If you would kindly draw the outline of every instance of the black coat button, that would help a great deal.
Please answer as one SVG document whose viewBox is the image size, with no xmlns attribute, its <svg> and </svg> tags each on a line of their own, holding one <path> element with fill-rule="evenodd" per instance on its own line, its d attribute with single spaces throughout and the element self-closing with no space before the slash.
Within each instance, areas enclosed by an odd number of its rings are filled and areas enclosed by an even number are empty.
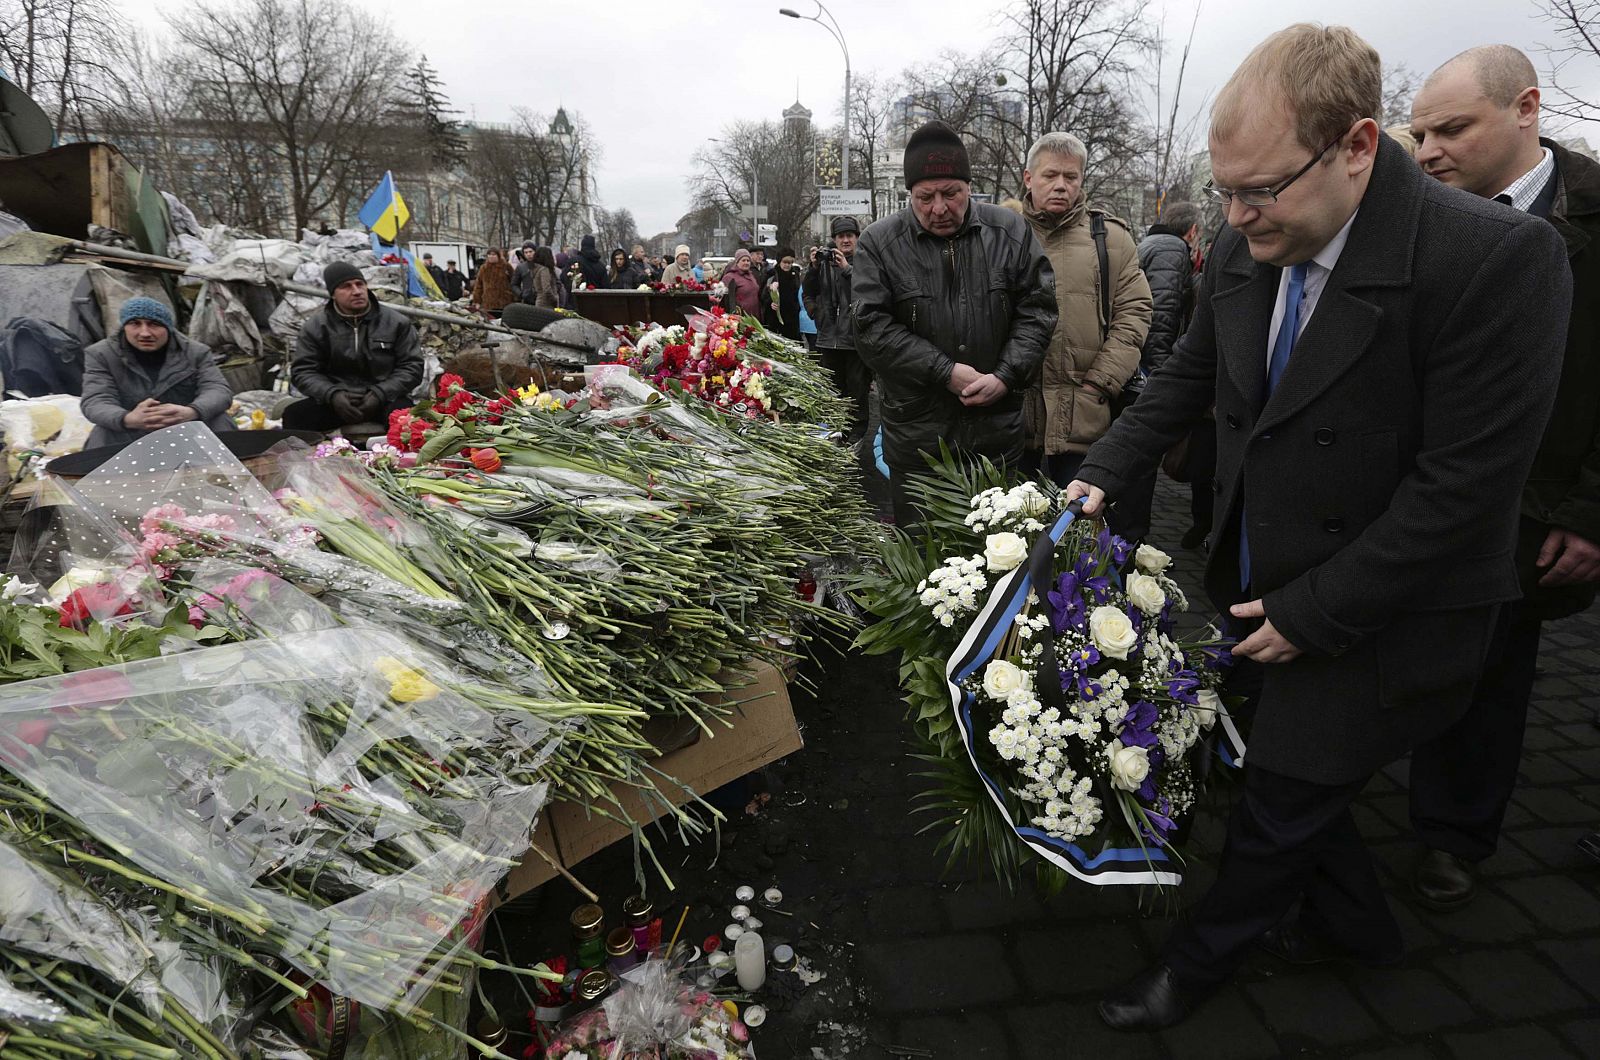
<svg viewBox="0 0 1600 1060">
<path fill-rule="evenodd" d="M 1323 427 L 1316 430 L 1314 437 L 1317 445 L 1328 446 L 1334 444 L 1336 437 L 1335 431 L 1331 428 L 1327 427 Z"/>
<path fill-rule="evenodd" d="M 1238 417 L 1234 414 L 1229 413 L 1225 417 L 1225 421 L 1228 427 L 1235 430 L 1239 429 L 1241 425 Z"/>
<path fill-rule="evenodd" d="M 1337 534 L 1342 532 L 1344 528 L 1344 519 L 1337 517 L 1326 519 L 1323 525 L 1326 532 Z"/>
</svg>

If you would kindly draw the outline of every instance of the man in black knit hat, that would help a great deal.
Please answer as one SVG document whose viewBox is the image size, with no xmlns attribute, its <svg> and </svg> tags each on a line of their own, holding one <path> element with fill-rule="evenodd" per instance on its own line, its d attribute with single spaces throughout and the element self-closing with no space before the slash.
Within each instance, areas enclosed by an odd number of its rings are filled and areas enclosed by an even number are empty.
<svg viewBox="0 0 1600 1060">
<path fill-rule="evenodd" d="M 860 238 L 853 267 L 854 325 L 858 352 L 876 376 L 880 392 L 884 458 L 891 471 L 891 488 L 896 524 L 908 530 L 921 521 L 906 479 L 927 472 L 926 455 L 937 455 L 941 441 L 960 454 L 1015 466 L 1024 448 L 1021 396 L 1043 359 L 1058 317 L 1051 264 L 1024 218 L 1012 211 L 970 200 L 970 166 L 966 149 L 955 130 L 934 120 L 914 131 L 905 148 L 905 178 L 911 200 L 908 208 L 869 226 Z"/>
<path fill-rule="evenodd" d="M 367 422 L 385 424 L 391 411 L 411 404 L 411 393 L 422 380 L 424 363 L 416 330 L 407 318 L 373 298 L 359 269 L 346 262 L 335 262 L 325 267 L 323 279 L 330 298 L 323 310 L 307 318 L 301 326 L 291 366 L 293 387 L 307 397 L 284 410 L 283 421 L 285 428 L 325 431 Z"/>
</svg>

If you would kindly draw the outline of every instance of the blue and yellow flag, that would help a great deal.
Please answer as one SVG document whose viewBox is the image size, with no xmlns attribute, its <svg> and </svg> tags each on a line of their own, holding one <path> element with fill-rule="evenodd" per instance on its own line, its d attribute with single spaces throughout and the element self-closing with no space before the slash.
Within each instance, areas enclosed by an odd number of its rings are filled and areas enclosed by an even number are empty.
<svg viewBox="0 0 1600 1060">
<path fill-rule="evenodd" d="M 358 219 L 386 243 L 395 243 L 399 230 L 410 220 L 410 212 L 396 187 L 391 171 L 386 171 L 373 192 L 358 212 Z"/>
</svg>

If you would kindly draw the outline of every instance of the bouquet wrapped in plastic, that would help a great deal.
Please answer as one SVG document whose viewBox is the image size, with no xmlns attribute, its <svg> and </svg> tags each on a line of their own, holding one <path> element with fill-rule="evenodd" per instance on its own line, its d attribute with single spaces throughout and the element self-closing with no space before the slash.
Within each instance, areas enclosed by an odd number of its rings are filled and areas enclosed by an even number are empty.
<svg viewBox="0 0 1600 1060">
<path fill-rule="evenodd" d="M 550 1060 L 755 1060 L 748 1030 L 715 996 L 691 986 L 675 963 L 654 958 L 624 973 L 619 988 L 599 1005 L 564 1025 L 545 1050 Z"/>
</svg>

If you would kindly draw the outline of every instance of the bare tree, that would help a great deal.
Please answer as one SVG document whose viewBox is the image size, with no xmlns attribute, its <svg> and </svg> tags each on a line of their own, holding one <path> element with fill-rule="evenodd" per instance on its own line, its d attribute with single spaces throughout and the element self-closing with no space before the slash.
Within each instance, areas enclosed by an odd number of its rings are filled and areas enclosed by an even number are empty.
<svg viewBox="0 0 1600 1060">
<path fill-rule="evenodd" d="M 1029 145 L 1045 131 L 1070 131 L 1090 149 L 1086 184 L 1089 194 L 1135 194 L 1143 179 L 1127 179 L 1148 157 L 1149 138 L 1135 111 L 1133 76 L 1155 43 L 1141 6 L 1095 0 L 1018 0 L 1002 13 L 1002 37 L 988 50 L 979 54 L 945 53 L 934 67 L 908 69 L 903 76 L 909 91 L 900 113 L 908 126 L 935 117 L 958 129 L 969 144 L 975 189 L 998 197 L 1017 193 Z"/>
<path fill-rule="evenodd" d="M 634 244 L 643 242 L 636 222 L 630 210 L 624 207 L 616 210 L 608 210 L 598 207 L 594 210 L 597 230 L 597 241 L 603 254 L 609 255 L 612 249 L 619 247 L 631 253 L 631 249 Z"/>
<path fill-rule="evenodd" d="M 1384 66 L 1382 87 L 1383 123 L 1386 127 L 1410 124 L 1413 99 L 1421 86 L 1421 77 L 1405 63 Z"/>
<path fill-rule="evenodd" d="M 856 77 L 853 87 L 849 114 L 851 166 L 852 173 L 865 177 L 865 186 L 872 190 L 871 218 L 875 220 L 880 216 L 878 188 L 880 154 L 893 136 L 894 101 L 898 87 L 894 81 L 871 74 Z"/>
<path fill-rule="evenodd" d="M 1591 84 L 1600 73 L 1600 0 L 1542 0 L 1539 6 L 1542 17 L 1554 25 L 1559 43 L 1544 49 L 1548 64 L 1548 90 L 1541 102 L 1544 110 L 1564 118 L 1579 120 L 1600 120 L 1600 101 L 1586 94 L 1582 95 L 1570 87 L 1575 80 L 1583 80 Z"/>
<path fill-rule="evenodd" d="M 740 216 L 744 207 L 753 202 L 767 209 L 767 222 L 776 226 L 779 245 L 802 242 L 819 202 L 813 159 L 816 136 L 808 125 L 741 122 L 723 128 L 720 138 L 697 151 L 692 160 L 696 171 L 689 184 L 697 206 L 717 208 L 733 216 Z"/>
<path fill-rule="evenodd" d="M 86 136 L 85 110 L 98 99 L 97 90 L 107 71 L 106 54 L 109 45 L 127 32 L 126 24 L 107 0 L 0 0 L 0 64 L 5 74 L 50 113 L 57 130 Z"/>
<path fill-rule="evenodd" d="M 368 186 L 387 168 L 379 156 L 386 120 L 393 110 L 398 86 L 393 72 L 407 67 L 409 53 L 385 24 L 355 8 L 300 0 L 247 0 L 237 5 L 195 4 L 169 20 L 181 48 L 180 65 L 192 87 L 189 118 L 214 144 L 232 179 L 250 184 L 245 196 L 263 229 L 281 230 L 287 220 L 296 231 L 330 215 L 344 223 Z"/>
<path fill-rule="evenodd" d="M 596 160 L 588 129 L 581 117 L 564 125 L 519 108 L 510 127 L 476 127 L 469 136 L 468 163 L 469 177 L 486 212 L 490 239 L 505 245 L 527 238 L 550 246 L 585 225 L 579 222 L 589 207 L 588 172 Z"/>
</svg>

